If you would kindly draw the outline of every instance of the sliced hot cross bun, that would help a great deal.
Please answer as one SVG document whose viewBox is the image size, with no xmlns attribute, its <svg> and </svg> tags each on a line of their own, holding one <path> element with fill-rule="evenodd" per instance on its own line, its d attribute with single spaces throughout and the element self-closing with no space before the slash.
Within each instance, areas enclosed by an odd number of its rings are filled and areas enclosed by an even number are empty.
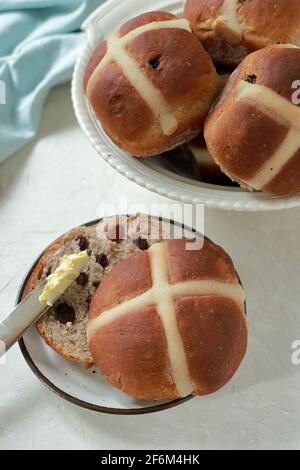
<svg viewBox="0 0 300 470">
<path fill-rule="evenodd" d="M 279 43 L 300 45 L 300 0 L 186 0 L 184 16 L 190 21 L 192 29 L 202 42 L 213 59 L 217 62 L 229 65 L 237 65 L 247 54 L 267 46 Z"/>
<path fill-rule="evenodd" d="M 219 100 L 213 109 L 206 122 L 204 135 L 209 150 L 215 160 L 227 175 L 241 184 L 251 189 L 261 190 L 280 195 L 290 195 L 300 192 L 300 105 L 296 99 L 295 86 L 300 80 L 300 48 L 290 45 L 278 45 L 268 47 L 249 55 L 240 65 L 231 77 Z"/>
<path fill-rule="evenodd" d="M 189 251 L 187 240 L 172 240 L 159 243 L 121 263 L 105 277 L 92 299 L 89 310 L 88 337 L 89 348 L 96 363 L 110 383 L 124 392 L 137 398 L 158 400 L 173 399 L 191 394 L 204 395 L 216 391 L 228 382 L 239 366 L 245 353 L 247 344 L 247 329 L 244 306 L 244 291 L 238 280 L 231 258 L 220 247 L 205 238 L 203 248 Z"/>
<path fill-rule="evenodd" d="M 92 110 L 106 132 L 119 147 L 134 156 L 146 156 L 162 153 L 190 140 L 199 133 L 211 104 L 222 85 L 221 81 L 209 56 L 197 39 L 192 35 L 187 20 L 177 18 L 173 15 L 165 12 L 150 12 L 142 15 L 126 23 L 95 50 L 87 67 L 84 79 L 84 89 Z"/>
<path fill-rule="evenodd" d="M 120 262 L 139 251 L 147 249 L 151 244 L 160 240 L 163 224 L 153 217 L 151 219 L 151 234 L 154 239 L 149 238 L 148 216 L 144 214 L 139 214 L 127 217 L 119 217 L 116 231 L 116 218 L 104 218 L 101 223 L 88 226 L 82 226 L 70 231 L 54 242 L 47 248 L 33 271 L 25 290 L 24 297 L 58 267 L 62 256 L 71 254 L 87 249 L 91 251 L 90 260 L 86 269 L 66 291 L 56 304 L 36 323 L 37 329 L 48 345 L 66 359 L 81 363 L 86 367 L 90 367 L 93 361 L 88 348 L 86 335 L 89 303 L 104 275 Z M 103 232 L 102 227 L 109 225 L 107 238 L 99 237 L 99 231 Z M 124 237 L 126 230 L 129 236 Z"/>
</svg>

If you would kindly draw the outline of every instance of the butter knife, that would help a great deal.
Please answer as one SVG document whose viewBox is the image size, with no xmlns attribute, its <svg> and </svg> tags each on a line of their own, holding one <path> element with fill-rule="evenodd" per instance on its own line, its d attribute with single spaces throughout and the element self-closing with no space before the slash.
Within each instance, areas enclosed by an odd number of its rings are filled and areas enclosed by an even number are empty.
<svg viewBox="0 0 300 470">
<path fill-rule="evenodd" d="M 16 343 L 26 330 L 38 320 L 50 307 L 45 304 L 40 302 L 39 298 L 43 291 L 47 283 L 47 278 L 41 283 L 9 313 L 0 323 L 0 357 L 6 353 L 12 345 Z"/>
</svg>

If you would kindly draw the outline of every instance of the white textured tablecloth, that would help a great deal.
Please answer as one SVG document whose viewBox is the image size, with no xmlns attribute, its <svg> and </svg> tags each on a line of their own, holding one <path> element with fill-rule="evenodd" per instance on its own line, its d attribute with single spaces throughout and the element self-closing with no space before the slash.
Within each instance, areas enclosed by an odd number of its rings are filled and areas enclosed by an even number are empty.
<svg viewBox="0 0 300 470">
<path fill-rule="evenodd" d="M 293 341 L 300 340 L 300 208 L 284 212 L 262 213 L 234 213 L 205 210 L 205 234 L 221 245 L 232 255 L 247 292 L 250 341 L 247 357 L 233 382 L 215 395 L 193 400 L 179 407 L 156 414 L 129 417 L 104 415 L 85 410 L 62 400 L 42 385 L 27 366 L 17 345 L 8 354 L 6 365 L 0 365 L 0 449 L 24 448 L 29 449 L 130 449 L 145 448 L 220 449 L 300 448 L 300 366 L 293 365 L 291 359 Z M 117 202 L 120 195 L 127 196 L 130 203 L 141 202 L 148 204 L 167 201 L 134 185 L 108 167 L 95 152 L 78 126 L 73 114 L 68 85 L 53 91 L 48 100 L 37 139 L 0 167 L 0 319 L 13 307 L 17 291 L 24 274 L 34 259 L 47 244 L 68 229 L 101 215 L 101 203 Z"/>
</svg>

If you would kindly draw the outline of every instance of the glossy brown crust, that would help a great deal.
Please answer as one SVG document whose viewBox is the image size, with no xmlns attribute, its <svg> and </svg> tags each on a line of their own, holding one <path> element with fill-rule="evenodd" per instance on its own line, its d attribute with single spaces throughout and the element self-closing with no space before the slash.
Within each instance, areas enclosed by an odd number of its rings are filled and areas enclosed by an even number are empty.
<svg viewBox="0 0 300 470">
<path fill-rule="evenodd" d="M 243 102 L 234 102 L 228 109 L 225 115 L 219 118 L 215 125 L 214 134 L 207 137 L 208 146 L 213 155 L 218 155 L 217 160 L 219 164 L 229 175 L 238 180 L 244 181 L 255 176 L 264 163 L 271 158 L 286 137 L 288 132 L 288 128 L 282 125 L 277 123 L 275 119 L 271 119 L 268 115 L 260 111 L 256 106 Z M 208 130 L 206 136 L 210 135 Z"/>
<path fill-rule="evenodd" d="M 170 13 L 162 11 L 151 11 L 153 12 L 148 12 L 138 16 L 128 21 L 120 27 L 119 31 L 121 37 L 127 34 L 131 31 L 146 24 L 158 21 L 164 21 L 173 20 L 177 18 L 176 16 Z"/>
<path fill-rule="evenodd" d="M 254 49 L 248 50 L 243 43 L 233 46 L 224 36 L 224 31 L 218 32 L 214 29 L 213 24 L 220 15 L 223 4 L 223 0 L 187 0 L 185 4 L 184 13 L 184 17 L 190 22 L 192 30 L 196 36 L 200 39 L 205 48 L 216 63 L 228 66 L 236 66 L 247 54 Z"/>
<path fill-rule="evenodd" d="M 291 102 L 293 90 L 293 83 L 299 80 L 300 74 L 300 47 L 290 48 L 272 46 L 265 49 L 261 50 L 249 56 L 247 64 L 245 64 L 245 74 L 248 75 L 255 74 L 257 78 L 256 83 L 260 85 L 266 86 L 284 98 Z"/>
<path fill-rule="evenodd" d="M 181 29 L 168 29 L 162 30 L 156 35 L 152 32 L 147 32 L 137 37 L 128 47 L 129 54 L 134 57 L 141 68 L 145 67 L 144 73 L 150 81 L 161 91 L 168 102 L 175 106 L 193 106 L 194 102 L 207 93 L 207 82 L 204 80 L 199 80 L 199 77 L 211 76 L 212 70 L 211 62 L 205 54 L 198 53 L 198 46 L 197 41 L 188 31 Z M 161 55 L 159 68 L 155 70 L 149 65 L 149 61 L 158 57 Z M 184 63 L 181 61 L 184 57 Z"/>
<path fill-rule="evenodd" d="M 129 312 L 110 323 L 95 330 L 89 337 L 89 347 L 96 364 L 112 384 L 130 395 L 140 398 L 149 398 L 157 400 L 179 398 L 171 375 L 164 331 L 154 305 L 138 311 Z M 245 353 L 247 342 L 247 327 L 243 307 L 233 300 L 214 296 L 179 298 L 173 301 L 187 356 L 188 365 L 195 388 L 194 394 L 210 393 L 222 387 L 236 371 Z M 186 240 L 173 240 L 166 243 L 170 277 L 169 282 L 174 283 L 192 280 L 208 279 L 239 285 L 232 261 L 222 248 L 206 240 L 202 250 L 186 251 Z M 136 296 L 138 291 L 142 293 L 151 287 L 149 267 L 144 258 L 149 256 L 147 251 L 139 253 L 118 265 L 103 279 L 91 304 L 94 319 L 98 312 L 103 312 L 103 302 L 109 282 L 111 306 L 104 300 L 107 309 L 128 298 Z M 211 341 L 210 345 L 205 348 L 202 340 L 206 345 Z M 215 352 L 214 347 L 222 348 Z"/>
<path fill-rule="evenodd" d="M 127 22 L 119 29 L 119 33 L 120 37 L 121 37 L 127 34 L 131 31 L 146 24 L 156 21 L 164 21 L 173 20 L 177 17 L 167 12 L 149 12 L 132 19 Z M 108 42 L 104 41 L 98 45 L 93 53 L 91 58 L 88 64 L 84 77 L 84 82 L 83 84 L 85 92 L 86 90 L 88 81 L 91 75 L 96 67 L 100 62 L 103 58 L 106 53 L 107 49 L 107 43 Z"/>
<path fill-rule="evenodd" d="M 96 363 L 108 381 L 114 386 L 134 397 L 142 399 L 172 399 L 178 396 L 170 371 L 170 366 L 167 354 L 166 341 L 162 325 L 154 307 L 150 307 L 129 314 L 125 317 L 122 317 L 98 330 L 93 336 L 89 344 L 91 353 Z"/>
<path fill-rule="evenodd" d="M 162 29 L 143 33 L 128 45 L 128 52 L 135 60 L 148 78 L 163 94 L 178 122 L 178 129 L 170 136 L 165 135 L 152 111 L 137 91 L 133 84 L 129 83 L 119 66 L 114 63 L 109 65 L 99 73 L 88 93 L 88 98 L 96 116 L 111 139 L 122 149 L 135 156 L 147 156 L 164 152 L 190 140 L 197 136 L 203 126 L 204 119 L 212 102 L 222 85 L 222 81 L 218 76 L 210 58 L 197 39 L 188 31 L 176 28 L 171 28 L 167 30 Z M 153 12 L 139 17 L 132 20 L 121 28 L 120 34 L 124 35 L 131 30 L 150 22 L 172 20 L 175 16 L 162 12 Z M 92 72 L 103 56 L 106 45 L 102 45 L 95 51 L 87 68 L 84 80 L 85 91 Z M 158 58 L 159 63 L 155 68 L 149 63 L 153 60 Z"/>
<path fill-rule="evenodd" d="M 224 36 L 222 37 L 216 30 L 212 28 L 211 23 L 220 16 L 223 4 L 223 0 L 187 0 L 184 15 L 190 22 L 193 30 L 213 57 L 217 62 L 229 65 L 236 65 L 248 54 L 259 49 L 270 45 L 279 43 L 294 44 L 300 46 L 300 32 L 299 28 L 300 18 L 300 2 L 297 0 L 246 0 L 238 2 L 237 11 L 237 17 L 243 30 L 243 38 L 240 44 L 233 46 Z M 206 22 L 212 20 L 206 28 L 200 27 L 200 23 Z"/>
<path fill-rule="evenodd" d="M 299 29 L 300 17 L 300 2 L 296 0 L 245 0 L 238 5 L 238 16 L 243 27 L 245 38 L 245 43 L 253 43 L 258 46 L 257 48 L 278 43 L 291 43 L 296 45 L 300 45 L 300 33 Z"/>
<path fill-rule="evenodd" d="M 86 91 L 87 85 L 90 78 L 93 72 L 97 65 L 98 65 L 105 55 L 107 51 L 107 43 L 108 42 L 104 41 L 98 45 L 93 54 L 89 62 L 85 72 L 84 79 L 83 83 L 84 91 Z"/>
<path fill-rule="evenodd" d="M 223 110 L 220 106 L 228 99 L 226 103 L 227 107 L 233 100 L 234 94 L 241 81 L 250 76 L 254 76 L 256 84 L 266 86 L 284 98 L 291 102 L 294 82 L 299 80 L 300 72 L 300 48 L 296 47 L 290 47 L 270 46 L 247 56 L 231 75 L 226 85 L 216 103 L 212 108 L 213 110 L 218 109 L 219 115 Z M 300 103 L 296 106 L 300 107 Z"/>
<path fill-rule="evenodd" d="M 233 283 L 238 283 L 238 281 L 232 260 L 222 248 L 209 240 L 205 239 L 202 250 L 185 250 L 187 240 L 177 240 L 167 241 L 167 250 L 169 269 L 169 282 L 173 284 L 190 280 L 204 280 L 211 279 Z"/>
<path fill-rule="evenodd" d="M 291 194 L 300 192 L 300 149 L 296 153 L 290 160 L 281 170 L 279 174 L 270 181 L 264 188 L 264 190 L 273 193 L 281 195 Z"/>
<path fill-rule="evenodd" d="M 198 158 L 195 154 L 194 148 L 198 149 L 204 152 L 208 155 L 209 154 L 203 133 L 201 133 L 198 137 L 189 143 L 187 148 L 189 153 L 193 155 L 194 159 L 194 163 L 196 167 L 196 171 L 197 179 L 205 183 L 210 184 L 222 186 L 231 187 L 239 186 L 239 184 L 235 182 L 224 173 L 222 172 L 220 167 L 216 164 L 211 156 L 210 162 L 205 157 L 205 153 L 203 160 Z M 220 74 L 220 77 L 223 81 L 223 89 L 226 85 L 231 76 L 227 69 L 223 67 L 219 67 L 218 73 Z"/>
<path fill-rule="evenodd" d="M 117 145 L 122 146 L 122 142 L 127 141 L 132 143 L 130 145 L 140 147 L 136 137 L 147 134 L 155 125 L 155 120 L 151 111 L 136 90 L 126 78 L 120 69 L 116 64 L 112 64 L 106 67 L 105 73 L 100 74 L 95 83 L 90 96 L 90 102 L 93 103 L 93 109 L 96 115 L 100 120 L 103 127 L 107 133 Z"/>
<path fill-rule="evenodd" d="M 230 380 L 238 368 L 246 352 L 247 346 L 247 324 L 239 306 L 233 299 L 217 296 L 207 297 L 185 297 L 175 301 L 175 306 L 179 330 L 182 338 L 186 354 L 191 378 L 197 386 L 194 392 L 197 395 L 205 395 L 215 392 Z"/>
<path fill-rule="evenodd" d="M 98 288 L 93 297 L 89 307 L 89 318 L 91 319 L 97 317 L 103 311 L 133 297 L 137 296 L 151 288 L 152 282 L 149 256 L 147 252 L 139 252 L 127 259 L 121 262 L 110 272 L 104 276 L 99 287 Z"/>
<path fill-rule="evenodd" d="M 73 239 L 82 233 L 80 227 L 76 229 L 71 231 L 67 234 L 59 238 L 51 244 L 47 248 L 40 259 L 29 280 L 26 286 L 24 291 L 23 298 L 27 296 L 38 284 L 42 275 L 47 259 L 51 253 L 56 251 L 58 247 L 62 245 L 65 242 Z M 94 361 L 87 361 L 83 363 L 81 358 L 79 356 L 71 354 L 67 351 L 64 348 L 61 344 L 54 341 L 52 337 L 48 335 L 46 330 L 43 327 L 42 323 L 38 322 L 35 325 L 38 332 L 43 338 L 47 344 L 59 354 L 66 359 L 72 361 L 81 363 L 87 368 L 91 367 Z"/>
<path fill-rule="evenodd" d="M 239 84 L 248 77 L 254 78 L 256 84 L 267 87 L 291 103 L 293 89 L 292 84 L 300 75 L 300 48 L 286 48 L 275 46 L 271 46 L 247 56 L 233 74 L 218 101 L 214 106 L 205 123 L 204 135 L 209 151 L 224 172 L 240 183 L 247 185 L 247 179 L 254 177 L 264 164 L 273 156 L 285 139 L 290 128 L 290 124 L 285 121 L 280 114 L 280 108 L 272 110 L 266 110 L 258 103 L 236 100 L 236 94 Z M 260 189 L 280 195 L 288 195 L 300 192 L 299 161 L 299 153 L 297 153 L 268 184 Z"/>
<path fill-rule="evenodd" d="M 189 20 L 192 30 L 196 33 L 198 29 L 198 23 L 203 22 L 208 20 L 217 18 L 220 10 L 223 4 L 223 0 L 187 0 L 185 3 L 184 13 L 184 17 Z M 211 32 L 207 29 L 206 33 L 208 34 Z"/>
</svg>

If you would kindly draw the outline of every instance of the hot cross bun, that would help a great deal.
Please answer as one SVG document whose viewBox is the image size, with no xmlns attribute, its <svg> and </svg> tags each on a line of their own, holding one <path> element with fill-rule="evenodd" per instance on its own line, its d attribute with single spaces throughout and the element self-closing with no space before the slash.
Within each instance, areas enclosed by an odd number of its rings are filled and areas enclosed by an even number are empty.
<svg viewBox="0 0 300 470">
<path fill-rule="evenodd" d="M 213 109 L 205 124 L 205 138 L 209 151 L 224 172 L 230 177 L 249 189 L 261 190 L 279 195 L 290 195 L 300 192 L 300 101 L 298 97 L 297 84 L 300 85 L 300 47 L 285 45 L 277 45 L 268 47 L 249 55 L 240 65 L 232 75 L 218 102 Z"/>
<path fill-rule="evenodd" d="M 164 152 L 189 141 L 199 133 L 211 104 L 222 85 L 221 81 L 208 54 L 191 31 L 187 20 L 177 18 L 173 15 L 165 12 L 150 12 L 142 15 L 126 23 L 95 50 L 87 67 L 84 79 L 84 89 L 93 112 L 110 138 L 122 149 L 135 156 L 147 156 Z"/>
<path fill-rule="evenodd" d="M 192 251 L 187 239 L 166 241 L 153 245 L 149 250 L 137 254 L 120 264 L 104 277 L 90 304 L 88 330 L 88 344 L 95 362 L 112 385 L 137 398 L 158 400 L 179 398 L 190 394 L 203 395 L 214 392 L 226 384 L 237 370 L 245 353 L 247 344 L 247 328 L 244 306 L 244 290 L 240 284 L 230 257 L 218 246 L 206 239 L 201 249 L 196 245 Z"/>
<path fill-rule="evenodd" d="M 300 0 L 186 0 L 184 16 L 189 20 L 193 31 L 202 42 L 209 53 L 216 62 L 229 65 L 236 65 L 248 54 L 264 47 L 279 43 L 300 45 Z"/>
<path fill-rule="evenodd" d="M 48 345 L 66 359 L 81 363 L 86 367 L 92 366 L 93 360 L 89 352 L 86 335 L 87 328 L 89 303 L 104 275 L 112 269 L 114 265 L 131 256 L 140 250 L 144 250 L 160 239 L 163 228 L 163 224 L 153 217 L 149 217 L 144 214 L 138 214 L 127 217 L 122 216 L 102 219 L 102 221 L 89 226 L 82 226 L 70 231 L 49 245 L 35 267 L 26 286 L 24 297 L 50 274 L 54 272 L 61 260 L 62 256 L 72 254 L 87 249 L 91 252 L 90 259 L 86 269 L 70 286 L 55 305 L 45 314 L 41 318 L 36 324 L 37 329 Z M 107 225 L 111 227 L 107 234 L 107 238 L 103 238 L 104 229 Z M 151 221 L 151 233 L 154 239 L 150 239 L 148 225 Z"/>
</svg>

